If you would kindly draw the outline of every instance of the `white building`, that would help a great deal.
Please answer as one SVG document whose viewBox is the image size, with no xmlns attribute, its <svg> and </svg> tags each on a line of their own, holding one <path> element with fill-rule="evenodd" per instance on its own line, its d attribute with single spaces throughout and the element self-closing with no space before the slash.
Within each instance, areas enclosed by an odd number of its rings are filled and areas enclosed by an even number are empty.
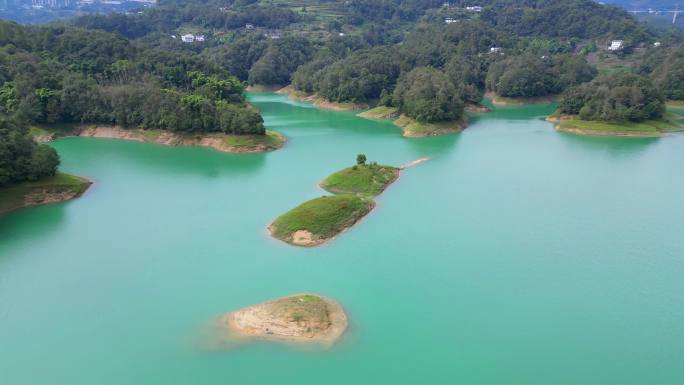
<svg viewBox="0 0 684 385">
<path fill-rule="evenodd" d="M 500 47 L 491 47 L 490 49 L 490 53 L 494 54 L 495 53 L 502 53 L 502 48 Z"/>
<path fill-rule="evenodd" d="M 458 22 L 458 20 L 453 18 L 445 18 L 445 22 L 446 24 L 450 24 Z"/>
<path fill-rule="evenodd" d="M 654 42 L 653 45 L 654 47 L 658 47 L 661 46 L 661 42 Z"/>
<path fill-rule="evenodd" d="M 624 48 L 624 41 L 622 40 L 613 40 L 608 48 L 611 51 L 616 51 L 620 50 Z"/>
<path fill-rule="evenodd" d="M 196 37 L 192 34 L 186 34 L 181 36 L 181 40 L 186 43 L 190 43 L 194 42 L 195 38 Z"/>
<path fill-rule="evenodd" d="M 478 12 L 482 12 L 483 8 L 484 7 L 478 6 L 467 6 L 466 9 L 467 11 Z"/>
<path fill-rule="evenodd" d="M 205 35 L 198 35 L 196 36 L 195 37 L 195 41 L 200 42 L 204 42 L 205 40 Z"/>
<path fill-rule="evenodd" d="M 249 23 L 245 24 L 245 29 L 246 29 L 250 30 L 255 28 L 253 24 Z"/>
</svg>

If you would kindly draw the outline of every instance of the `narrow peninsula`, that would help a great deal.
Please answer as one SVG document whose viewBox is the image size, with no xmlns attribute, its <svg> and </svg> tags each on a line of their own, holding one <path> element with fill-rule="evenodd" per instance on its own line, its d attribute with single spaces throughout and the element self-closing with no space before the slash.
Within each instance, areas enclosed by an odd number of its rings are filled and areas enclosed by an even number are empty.
<svg viewBox="0 0 684 385">
<path fill-rule="evenodd" d="M 41 142 L 48 142 L 60 137 L 73 136 L 100 138 L 118 139 L 150 143 L 171 146 L 190 146 L 207 147 L 221 152 L 234 153 L 253 153 L 273 151 L 282 147 L 287 140 L 283 135 L 275 131 L 265 130 L 263 134 L 249 134 L 233 135 L 219 132 L 207 133 L 175 133 L 171 131 L 156 129 L 144 129 L 126 128 L 115 126 L 89 125 L 82 125 L 66 128 L 54 129 L 49 127 L 33 128 L 32 133 L 35 140 Z"/>
<path fill-rule="evenodd" d="M 460 132 L 467 127 L 468 121 L 465 114 L 461 113 L 459 118 L 455 120 L 437 121 L 433 122 L 423 121 L 417 119 L 401 113 L 398 107 L 378 106 L 362 112 L 356 116 L 368 119 L 394 119 L 393 124 L 401 128 L 403 132 L 402 136 L 412 138 L 434 136 L 456 133 Z M 486 107 L 474 105 L 468 105 L 472 111 L 479 112 L 488 111 Z"/>
<path fill-rule="evenodd" d="M 58 171 L 60 160 L 59 154 L 51 146 L 38 143 L 33 140 L 27 125 L 19 120 L 4 118 L 0 117 L 0 215 L 17 209 L 51 203 L 60 202 L 76 198 L 82 195 L 92 183 L 84 178 L 63 173 Z"/>
<path fill-rule="evenodd" d="M 221 317 L 220 323 L 238 337 L 248 337 L 270 340 L 312 343 L 333 344 L 342 336 L 348 325 L 347 317 L 343 309 L 336 301 L 314 294 L 300 294 L 286 297 L 251 306 L 228 313 Z"/>
<path fill-rule="evenodd" d="M 364 102 L 342 101 L 334 101 L 315 93 L 298 90 L 291 86 L 286 86 L 275 92 L 282 94 L 287 94 L 289 99 L 304 101 L 308 102 L 319 108 L 324 109 L 338 111 L 347 111 L 360 110 L 369 108 L 369 104 Z"/>
<path fill-rule="evenodd" d="M 546 119 L 554 123 L 558 131 L 584 135 L 632 137 L 659 137 L 669 132 L 684 130 L 679 115 L 667 111 L 664 99 L 649 78 L 626 72 L 617 72 L 612 74 L 597 77 L 592 81 L 566 91 L 560 101 L 556 112 Z"/>
<path fill-rule="evenodd" d="M 339 171 L 329 176 L 320 183 L 321 188 L 336 195 L 318 197 L 308 201 L 283 214 L 268 226 L 269 233 L 276 238 L 293 245 L 300 246 L 316 246 L 324 243 L 352 226 L 371 211 L 375 206 L 374 197 L 380 194 L 399 177 L 401 168 L 377 164 L 373 162 L 368 164 L 365 155 L 359 153 L 356 165 Z M 411 164 L 418 164 L 426 159 L 422 159 Z"/>
<path fill-rule="evenodd" d="M 26 181 L 7 187 L 0 189 L 0 214 L 4 214 L 17 209 L 52 203 L 62 202 L 80 197 L 90 186 L 93 183 L 85 178 L 59 172 L 53 176 L 44 177 L 36 181 Z"/>
</svg>

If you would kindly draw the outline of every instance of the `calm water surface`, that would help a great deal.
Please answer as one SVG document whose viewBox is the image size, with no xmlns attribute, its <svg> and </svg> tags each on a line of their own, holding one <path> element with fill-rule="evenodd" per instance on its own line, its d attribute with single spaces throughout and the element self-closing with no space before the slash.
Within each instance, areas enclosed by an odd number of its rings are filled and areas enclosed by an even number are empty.
<svg viewBox="0 0 684 385">
<path fill-rule="evenodd" d="M 543 118 L 553 107 L 507 108 L 477 117 L 473 125 L 459 135 L 409 140 L 392 124 L 359 119 L 348 113 L 321 111 L 274 94 L 253 94 L 250 99 L 263 111 L 267 126 L 289 136 L 287 147 L 269 154 L 231 155 L 198 148 L 175 148 L 113 140 L 74 138 L 55 141 L 65 171 L 89 177 L 97 183 L 83 198 L 67 203 L 22 210 L 0 219 L 0 384 L 16 385 L 393 384 L 675 385 L 684 383 L 684 181 L 684 133 L 654 140 L 579 137 L 555 132 Z M 432 160 L 404 172 L 398 182 L 382 195 L 371 215 L 327 246 L 311 249 L 294 248 L 269 238 L 264 229 L 277 215 L 322 192 L 315 184 L 330 173 L 352 163 L 359 152 L 378 162 L 398 165 L 425 156 Z M 333 350 L 319 351 L 267 343 L 222 350 L 212 349 L 205 333 L 210 320 L 224 312 L 272 298 L 308 290 L 337 298 L 352 319 L 349 331 Z"/>
</svg>

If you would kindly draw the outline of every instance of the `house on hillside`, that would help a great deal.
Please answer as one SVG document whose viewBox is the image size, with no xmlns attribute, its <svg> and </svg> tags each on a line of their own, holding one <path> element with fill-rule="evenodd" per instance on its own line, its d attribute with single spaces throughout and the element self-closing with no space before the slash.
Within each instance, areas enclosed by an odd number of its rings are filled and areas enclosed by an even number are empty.
<svg viewBox="0 0 684 385">
<path fill-rule="evenodd" d="M 192 34 L 184 34 L 186 35 L 182 35 L 181 38 L 182 42 L 187 43 L 191 43 L 195 41 L 195 36 Z"/>
<path fill-rule="evenodd" d="M 195 37 L 195 41 L 200 42 L 204 42 L 205 40 L 205 35 L 198 35 L 196 36 Z"/>
<path fill-rule="evenodd" d="M 490 50 L 490 54 L 498 54 L 502 53 L 502 48 L 500 47 L 491 47 Z"/>
<path fill-rule="evenodd" d="M 255 28 L 253 24 L 249 23 L 245 24 L 245 29 L 250 30 L 254 29 Z"/>
<path fill-rule="evenodd" d="M 450 24 L 458 22 L 458 20 L 453 18 L 445 18 L 445 22 L 446 24 Z"/>
<path fill-rule="evenodd" d="M 482 12 L 483 8 L 484 7 L 478 6 L 467 6 L 466 9 L 467 11 L 476 12 Z"/>
<path fill-rule="evenodd" d="M 624 48 L 624 41 L 622 40 L 613 40 L 608 48 L 608 50 L 613 51 L 618 51 Z"/>
</svg>

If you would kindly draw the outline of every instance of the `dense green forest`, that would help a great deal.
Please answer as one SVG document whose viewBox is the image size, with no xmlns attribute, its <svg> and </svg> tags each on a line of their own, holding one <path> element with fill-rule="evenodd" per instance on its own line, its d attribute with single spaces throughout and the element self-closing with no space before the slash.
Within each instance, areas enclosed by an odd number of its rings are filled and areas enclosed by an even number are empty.
<svg viewBox="0 0 684 385">
<path fill-rule="evenodd" d="M 618 72 L 613 74 L 599 77 L 588 83 L 567 90 L 559 103 L 559 110 L 562 114 L 577 115 L 584 120 L 613 121 L 625 121 L 640 122 L 645 120 L 661 118 L 665 111 L 664 99 L 661 92 L 653 84 L 649 78 L 635 74 L 623 72 Z"/>
<path fill-rule="evenodd" d="M 127 127 L 163 129 L 182 132 L 208 132 L 215 131 L 237 134 L 264 133 L 261 116 L 245 104 L 243 83 L 220 67 L 192 54 L 139 47 L 130 41 L 116 34 L 78 29 L 71 27 L 24 27 L 2 21 L 0 28 L 0 113 L 28 124 L 91 123 L 113 124 Z"/>
<path fill-rule="evenodd" d="M 625 48 L 615 54 L 622 59 L 660 39 L 668 43 L 644 56 L 642 68 L 633 70 L 652 78 L 668 98 L 681 99 L 683 95 L 681 60 L 673 46 L 682 41 L 680 36 L 660 36 L 619 8 L 601 5 L 589 0 L 486 0 L 479 11 L 468 10 L 469 1 L 369 0 L 329 1 L 305 0 L 296 2 L 244 0 L 228 1 L 209 0 L 185 2 L 162 0 L 156 8 L 137 15 L 86 16 L 73 21 L 76 26 L 115 32 L 130 38 L 138 38 L 143 46 L 193 53 L 249 84 L 283 86 L 290 84 L 298 91 L 315 94 L 334 102 L 360 102 L 398 107 L 405 114 L 427 123 L 460 116 L 460 107 L 453 113 L 441 113 L 446 99 L 455 106 L 480 102 L 486 90 L 506 97 L 535 97 L 559 94 L 569 88 L 592 80 L 599 72 L 585 60 L 585 55 L 605 48 L 612 39 L 622 39 Z M 201 31 L 211 37 L 206 43 L 187 45 L 170 39 L 168 35 L 190 30 Z M 424 76 L 435 89 L 422 88 L 419 102 L 408 102 L 404 95 L 418 93 L 405 83 L 411 74 Z"/>
<path fill-rule="evenodd" d="M 596 69 L 588 65 L 581 57 L 569 55 L 541 56 L 528 54 L 528 55 L 511 56 L 495 62 L 491 65 L 486 78 L 487 88 L 501 96 L 512 97 L 533 97 L 557 94 L 569 87 L 592 80 L 597 73 Z"/>
<path fill-rule="evenodd" d="M 28 180 L 36 180 L 42 177 L 54 175 L 59 164 L 59 158 L 56 152 L 52 147 L 42 144 L 36 144 L 31 137 L 26 127 L 6 118 L 0 118 L 0 187 Z"/>
</svg>

